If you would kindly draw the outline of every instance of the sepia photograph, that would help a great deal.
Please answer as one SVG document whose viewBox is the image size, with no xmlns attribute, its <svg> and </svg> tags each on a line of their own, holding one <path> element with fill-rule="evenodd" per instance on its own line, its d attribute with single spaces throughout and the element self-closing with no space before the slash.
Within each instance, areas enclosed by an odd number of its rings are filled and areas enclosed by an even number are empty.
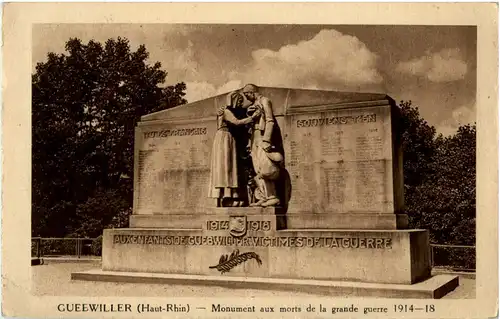
<svg viewBox="0 0 500 319">
<path fill-rule="evenodd" d="M 15 170 L 27 163 L 27 196 L 19 200 L 28 210 L 9 213 L 26 215 L 22 243 L 31 242 L 31 265 L 25 257 L 26 293 L 45 305 L 44 312 L 59 317 L 143 316 L 156 317 L 266 317 L 453 316 L 452 304 L 485 302 L 484 312 L 493 315 L 498 311 L 497 150 L 497 63 L 485 67 L 484 62 L 498 60 L 496 37 L 490 52 L 481 51 L 481 23 L 416 23 L 362 23 L 320 19 L 306 23 L 290 21 L 167 21 L 120 21 L 110 15 L 101 22 L 34 21 L 26 24 L 30 60 L 21 79 L 32 81 L 23 111 L 25 123 L 27 162 L 13 162 L 6 151 L 4 157 Z M 481 298 L 484 280 L 489 281 L 489 300 Z M 228 5 L 227 13 L 244 14 L 244 8 Z M 11 245 L 3 218 L 3 246 Z M 479 163 L 487 161 L 482 150 L 491 154 L 480 176 Z M 496 6 L 482 6 L 482 12 L 496 13 Z M 11 64 L 16 54 L 5 55 L 4 64 Z M 10 145 L 13 135 L 5 133 L 4 146 Z M 486 185 L 490 192 L 479 200 Z M 488 27 L 497 33 L 495 20 Z M 220 301 L 201 302 L 205 297 Z M 480 115 L 492 118 L 481 122 Z"/>
</svg>

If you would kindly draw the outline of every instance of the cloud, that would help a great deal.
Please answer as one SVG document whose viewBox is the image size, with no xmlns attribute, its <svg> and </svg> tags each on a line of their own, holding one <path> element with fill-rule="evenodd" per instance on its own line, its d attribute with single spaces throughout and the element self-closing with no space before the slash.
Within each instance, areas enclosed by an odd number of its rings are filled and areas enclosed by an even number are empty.
<svg viewBox="0 0 500 319">
<path fill-rule="evenodd" d="M 227 82 L 222 85 L 218 86 L 205 81 L 199 82 L 186 82 L 186 89 L 187 87 L 185 99 L 189 102 L 193 102 L 228 92 L 242 88 L 242 82 L 238 80 L 232 80 Z"/>
<path fill-rule="evenodd" d="M 455 134 L 457 131 L 459 126 L 469 124 L 476 122 L 476 104 L 470 105 L 463 105 L 455 109 L 452 113 L 450 118 L 441 122 L 436 129 L 438 133 L 441 133 L 446 136 Z"/>
<path fill-rule="evenodd" d="M 343 34 L 335 30 L 322 30 L 309 40 L 283 46 L 277 50 L 263 49 L 254 50 L 251 54 L 252 60 L 246 67 L 226 73 L 228 82 L 218 86 L 213 84 L 208 80 L 196 82 L 186 82 L 187 88 L 187 100 L 190 102 L 241 88 L 246 83 L 255 83 L 261 86 L 294 87 L 298 88 L 353 91 L 359 91 L 381 87 L 383 78 L 377 69 L 378 56 L 372 52 L 356 37 Z M 194 62 L 188 51 L 182 55 L 182 59 L 176 65 L 182 64 L 187 69 L 201 66 Z"/>
<path fill-rule="evenodd" d="M 184 78 L 199 78 L 199 71 L 202 66 L 197 60 L 195 56 L 195 52 L 192 41 L 188 41 L 186 46 L 184 47 L 174 49 L 164 50 L 163 58 L 167 61 L 164 65 L 172 66 L 169 71 L 175 71 L 179 77 Z"/>
<path fill-rule="evenodd" d="M 200 100 L 215 95 L 216 88 L 213 84 L 206 82 L 186 82 L 186 93 L 185 98 L 188 102 L 188 103 Z"/>
<path fill-rule="evenodd" d="M 330 89 L 346 88 L 357 89 L 361 86 L 381 83 L 383 79 L 376 67 L 378 56 L 372 52 L 356 37 L 343 34 L 335 30 L 322 30 L 309 40 L 283 46 L 276 51 L 268 49 L 259 49 L 252 52 L 253 62 L 250 68 L 242 77 L 247 82 L 253 82 L 265 86 L 303 87 Z"/>
<path fill-rule="evenodd" d="M 464 79 L 467 72 L 467 64 L 463 59 L 458 48 L 453 49 L 444 49 L 439 52 L 431 54 L 429 53 L 422 57 L 405 62 L 402 62 L 397 65 L 396 70 L 401 73 L 422 77 L 426 77 L 430 82 L 449 82 Z"/>
<path fill-rule="evenodd" d="M 218 87 L 216 92 L 217 94 L 228 93 L 234 90 L 240 89 L 243 86 L 241 81 L 239 80 L 232 80 Z"/>
<path fill-rule="evenodd" d="M 335 30 L 322 30 L 309 40 L 283 46 L 276 51 L 264 48 L 255 50 L 251 53 L 251 62 L 245 67 L 226 73 L 227 83 L 218 86 L 205 79 L 201 81 L 187 82 L 187 100 L 191 102 L 240 88 L 246 83 L 255 83 L 262 86 L 294 87 L 298 88 L 355 91 L 361 91 L 381 86 L 383 79 L 377 68 L 377 55 L 369 50 L 359 39 L 353 36 L 343 34 Z M 187 50 L 180 55 L 175 65 L 180 65 L 192 75 L 201 65 L 196 63 L 188 46 Z"/>
</svg>

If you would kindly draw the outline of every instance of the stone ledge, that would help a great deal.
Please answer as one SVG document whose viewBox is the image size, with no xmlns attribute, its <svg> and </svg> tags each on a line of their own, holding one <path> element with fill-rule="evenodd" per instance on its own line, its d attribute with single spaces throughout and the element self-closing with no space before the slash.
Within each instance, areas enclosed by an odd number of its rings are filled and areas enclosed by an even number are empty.
<svg viewBox="0 0 500 319">
<path fill-rule="evenodd" d="M 280 215 L 285 213 L 284 209 L 280 207 L 209 207 L 205 209 L 205 215 L 228 215 L 226 216 L 239 215 Z"/>
<path fill-rule="evenodd" d="M 204 215 L 198 214 L 189 213 L 185 214 L 165 215 L 154 214 L 156 215 L 145 215 L 138 214 L 134 215 L 130 215 L 129 220 L 130 228 L 164 228 L 187 229 L 202 229 L 203 223 Z"/>
<path fill-rule="evenodd" d="M 207 218 L 235 216 L 246 216 L 266 219 L 271 218 L 276 218 L 274 229 L 311 229 L 315 230 L 320 228 L 336 230 L 341 229 L 370 230 L 385 230 L 408 229 L 408 216 L 404 214 L 349 213 L 336 214 L 334 213 L 323 213 L 319 214 L 291 212 L 284 215 L 282 208 L 266 207 L 268 208 L 252 207 L 232 207 L 228 208 L 207 208 L 205 213 L 192 213 L 192 212 L 169 214 L 156 214 L 150 215 L 142 214 L 130 215 L 130 228 L 168 228 L 185 229 L 202 228 Z"/>
<path fill-rule="evenodd" d="M 290 290 L 332 296 L 352 297 L 354 296 L 388 298 L 439 299 L 455 289 L 459 284 L 459 277 L 451 275 L 437 275 L 419 283 L 410 285 L 398 284 L 382 284 L 342 281 L 303 280 L 289 279 L 263 278 L 211 276 L 130 272 L 121 272 L 97 270 L 71 273 L 71 280 L 137 283 L 158 284 L 217 286 L 238 289 Z"/>
<path fill-rule="evenodd" d="M 202 229 L 207 221 L 216 218 L 223 219 L 227 219 L 231 216 L 246 216 L 251 220 L 268 220 L 273 222 L 272 230 L 286 229 L 286 215 L 282 213 L 284 209 L 271 207 L 264 208 L 258 207 L 232 207 L 230 208 L 207 208 L 206 212 L 202 214 L 189 212 L 172 214 L 156 214 L 150 215 L 142 214 L 130 215 L 129 220 L 130 228 L 147 228 L 190 229 Z"/>
<path fill-rule="evenodd" d="M 316 229 L 320 228 L 337 229 L 368 229 L 384 230 L 408 229 L 408 216 L 405 214 L 386 214 L 364 213 L 344 213 L 340 214 L 330 213 L 315 214 L 307 213 L 295 213 L 291 212 L 286 214 L 286 218 L 287 222 L 286 227 L 289 229 Z"/>
</svg>

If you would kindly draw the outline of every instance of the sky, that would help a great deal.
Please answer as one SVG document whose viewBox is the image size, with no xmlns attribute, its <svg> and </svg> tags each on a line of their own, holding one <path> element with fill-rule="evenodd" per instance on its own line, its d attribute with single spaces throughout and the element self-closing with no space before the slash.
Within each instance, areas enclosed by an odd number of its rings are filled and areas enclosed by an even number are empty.
<svg viewBox="0 0 500 319">
<path fill-rule="evenodd" d="M 48 52 L 63 53 L 66 41 L 73 36 L 87 42 L 92 39 L 103 42 L 110 38 L 124 37 L 129 39 L 133 51 L 143 43 L 150 54 L 150 63 L 161 62 L 163 69 L 168 72 L 166 84 L 187 83 L 186 99 L 191 102 L 240 88 L 247 83 L 269 86 L 355 92 L 385 93 L 397 101 L 410 99 L 419 109 L 422 117 L 444 135 L 454 134 L 459 125 L 476 122 L 476 67 L 477 61 L 476 28 L 468 26 L 294 25 L 245 25 L 227 24 L 223 25 L 143 24 L 46 24 L 33 26 L 32 69 L 39 62 L 44 62 Z"/>
</svg>

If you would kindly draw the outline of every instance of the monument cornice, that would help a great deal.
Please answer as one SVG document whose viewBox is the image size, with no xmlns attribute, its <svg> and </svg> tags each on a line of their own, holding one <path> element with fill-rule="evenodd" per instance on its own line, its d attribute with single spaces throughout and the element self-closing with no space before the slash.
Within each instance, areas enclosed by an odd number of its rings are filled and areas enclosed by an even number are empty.
<svg viewBox="0 0 500 319">
<path fill-rule="evenodd" d="M 388 105 L 394 103 L 393 99 L 386 94 L 381 93 L 347 92 L 337 91 L 319 90 L 273 87 L 261 87 L 262 94 L 272 100 L 273 110 L 275 116 L 279 116 L 303 112 L 315 111 L 315 108 L 329 108 L 333 110 L 347 108 L 359 108 L 367 106 L 373 106 Z M 149 122 L 160 120 L 165 121 L 174 120 L 178 120 L 182 121 L 196 118 L 201 121 L 205 118 L 210 118 L 215 116 L 217 109 L 226 102 L 226 93 L 201 100 L 189 103 L 142 116 L 140 121 Z"/>
<path fill-rule="evenodd" d="M 289 106 L 286 111 L 286 115 L 300 114 L 304 113 L 315 112 L 333 112 L 337 110 L 357 108 L 365 108 L 377 106 L 390 106 L 391 104 L 390 97 L 389 99 L 375 100 L 369 101 L 355 102 L 336 104 L 329 104 L 309 106 L 310 105 L 299 105 Z"/>
<path fill-rule="evenodd" d="M 137 126 L 141 127 L 144 126 L 161 125 L 170 123 L 174 123 L 179 125 L 184 124 L 201 123 L 210 121 L 214 121 L 214 116 L 209 116 L 211 117 L 195 118 L 191 118 L 193 117 L 187 118 L 188 117 L 182 118 L 176 118 L 168 119 L 170 118 L 163 119 L 144 121 L 139 122 L 138 121 Z"/>
</svg>

